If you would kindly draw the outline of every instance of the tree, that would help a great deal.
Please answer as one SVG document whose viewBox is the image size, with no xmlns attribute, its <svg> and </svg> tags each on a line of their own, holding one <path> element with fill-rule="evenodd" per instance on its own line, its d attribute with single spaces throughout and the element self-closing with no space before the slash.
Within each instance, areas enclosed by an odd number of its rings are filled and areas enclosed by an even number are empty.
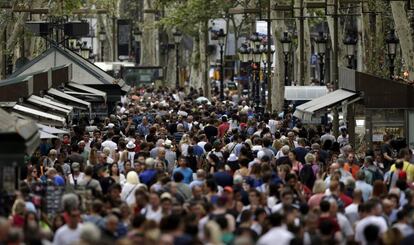
<svg viewBox="0 0 414 245">
<path fill-rule="evenodd" d="M 191 58 L 191 64 L 190 85 L 196 88 L 200 88 L 203 84 L 203 90 L 208 94 L 210 90 L 207 75 L 209 63 L 207 51 L 208 39 L 208 21 L 211 19 L 219 18 L 223 17 L 226 11 L 232 3 L 228 0 L 213 0 L 209 1 L 201 0 L 190 0 L 186 1 L 174 0 L 157 0 L 156 3 L 159 10 L 169 7 L 169 14 L 161 18 L 158 24 L 166 28 L 176 28 L 193 39 L 193 48 Z"/>
<path fill-rule="evenodd" d="M 396 32 L 399 38 L 402 51 L 402 55 L 406 66 L 412 70 L 409 71 L 409 75 L 408 80 L 413 81 L 414 79 L 414 69 L 413 71 L 414 63 L 414 43 L 412 37 L 413 30 L 410 26 L 410 22 L 409 22 L 405 8 L 405 2 L 390 2 L 391 6 L 392 14 L 394 20 Z"/>
</svg>

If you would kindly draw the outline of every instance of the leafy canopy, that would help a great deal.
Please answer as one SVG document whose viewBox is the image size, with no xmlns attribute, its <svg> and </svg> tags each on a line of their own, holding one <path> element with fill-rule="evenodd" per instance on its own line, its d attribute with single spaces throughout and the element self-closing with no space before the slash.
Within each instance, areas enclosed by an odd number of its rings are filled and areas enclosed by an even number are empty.
<svg viewBox="0 0 414 245">
<path fill-rule="evenodd" d="M 165 15 L 159 20 L 158 24 L 167 28 L 171 27 L 175 27 L 184 32 L 190 35 L 196 36 L 201 25 L 209 20 L 224 17 L 227 11 L 233 4 L 231 0 L 156 0 L 156 6 L 158 10 L 165 10 Z"/>
</svg>

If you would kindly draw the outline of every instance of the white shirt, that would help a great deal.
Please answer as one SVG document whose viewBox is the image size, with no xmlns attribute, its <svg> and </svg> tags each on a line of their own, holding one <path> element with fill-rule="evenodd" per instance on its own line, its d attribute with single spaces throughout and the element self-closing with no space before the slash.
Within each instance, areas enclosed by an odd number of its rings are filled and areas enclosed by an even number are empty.
<svg viewBox="0 0 414 245">
<path fill-rule="evenodd" d="M 357 180 L 355 183 L 355 189 L 360 189 L 362 192 L 364 202 L 365 201 L 367 201 L 370 197 L 372 193 L 373 189 L 372 185 L 367 184 L 365 181 Z"/>
<path fill-rule="evenodd" d="M 358 208 L 359 205 L 354 203 L 351 204 L 345 208 L 345 214 L 349 221 L 353 224 L 359 219 Z"/>
<path fill-rule="evenodd" d="M 367 244 L 367 242 L 365 238 L 364 233 L 365 228 L 369 225 L 374 225 L 378 226 L 379 230 L 379 233 L 382 234 L 387 231 L 388 228 L 385 220 L 383 217 L 373 216 L 369 216 L 365 218 L 358 222 L 355 228 L 355 241 L 359 242 L 363 245 Z"/>
<path fill-rule="evenodd" d="M 201 147 L 203 149 L 204 153 L 205 151 L 204 147 L 207 142 L 203 141 L 201 141 L 196 144 Z"/>
<path fill-rule="evenodd" d="M 158 224 L 161 221 L 162 217 L 162 209 L 159 205 L 158 210 L 153 210 L 151 206 L 147 208 L 146 216 L 145 214 L 146 219 L 151 220 L 153 220 L 157 222 Z"/>
<path fill-rule="evenodd" d="M 351 224 L 347 218 L 346 216 L 341 213 L 337 213 L 337 217 L 338 223 L 340 227 L 343 237 L 343 244 L 346 244 L 346 238 L 354 235 L 354 232 Z"/>
<path fill-rule="evenodd" d="M 105 140 L 103 143 L 102 141 L 101 147 L 102 145 L 102 149 L 106 147 L 108 147 L 111 151 L 111 156 L 114 156 L 115 151 L 117 148 L 117 144 L 110 139 Z"/>
<path fill-rule="evenodd" d="M 73 230 L 74 229 L 70 229 L 67 225 L 65 225 L 59 228 L 56 232 L 55 237 L 54 235 L 53 245 L 68 245 L 77 243 L 80 239 L 80 233 L 82 226 L 82 224 L 78 224 L 77 228 Z"/>
<path fill-rule="evenodd" d="M 275 227 L 271 229 L 260 238 L 257 244 L 260 245 L 272 245 L 276 244 L 281 245 L 289 245 L 291 240 L 294 238 L 293 234 L 283 227 Z"/>
<path fill-rule="evenodd" d="M 74 178 L 77 182 L 77 185 L 79 185 L 79 184 L 84 178 L 85 174 L 82 172 L 80 172 L 78 176 L 74 176 L 71 174 L 68 175 L 68 178 L 71 185 L 75 185 L 74 180 Z"/>
<path fill-rule="evenodd" d="M 268 128 L 269 126 L 270 132 L 273 134 L 271 135 L 275 134 L 276 130 L 276 127 L 278 123 L 276 120 L 270 119 L 268 123 Z"/>
<path fill-rule="evenodd" d="M 135 192 L 138 188 L 140 185 L 138 184 L 136 185 L 128 183 L 125 183 L 122 188 L 121 196 L 121 200 L 126 202 L 129 206 L 135 203 Z"/>
</svg>

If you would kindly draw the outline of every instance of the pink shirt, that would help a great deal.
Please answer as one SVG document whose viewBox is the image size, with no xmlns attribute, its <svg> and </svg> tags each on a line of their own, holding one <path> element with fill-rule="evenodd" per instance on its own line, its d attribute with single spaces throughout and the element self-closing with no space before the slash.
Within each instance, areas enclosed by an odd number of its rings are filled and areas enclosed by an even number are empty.
<svg viewBox="0 0 414 245">
<path fill-rule="evenodd" d="M 310 208 L 310 210 L 314 209 L 315 207 L 319 207 L 319 205 L 321 201 L 324 196 L 324 193 L 320 193 L 312 195 L 308 201 L 308 204 Z"/>
</svg>

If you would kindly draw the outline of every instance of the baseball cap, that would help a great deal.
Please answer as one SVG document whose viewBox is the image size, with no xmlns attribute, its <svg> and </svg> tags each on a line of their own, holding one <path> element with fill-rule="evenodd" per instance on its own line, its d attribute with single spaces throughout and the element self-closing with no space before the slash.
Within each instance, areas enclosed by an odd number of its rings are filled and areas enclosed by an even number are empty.
<svg viewBox="0 0 414 245">
<path fill-rule="evenodd" d="M 165 199 L 169 199 L 172 200 L 172 195 L 170 193 L 166 192 L 162 193 L 164 194 L 161 194 L 160 198 L 161 200 Z"/>
</svg>

